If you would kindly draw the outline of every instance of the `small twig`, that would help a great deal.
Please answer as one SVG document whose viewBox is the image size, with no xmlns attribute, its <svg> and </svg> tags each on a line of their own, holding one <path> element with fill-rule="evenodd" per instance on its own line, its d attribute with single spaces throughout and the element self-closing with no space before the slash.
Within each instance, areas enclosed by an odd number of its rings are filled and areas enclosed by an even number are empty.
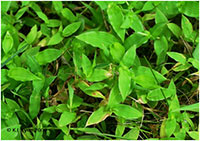
<svg viewBox="0 0 200 141">
<path fill-rule="evenodd" d="M 73 75 L 69 76 L 68 78 L 64 83 L 61 90 L 59 91 L 50 98 L 53 98 L 57 96 L 65 90 L 65 86 L 68 82 L 73 76 Z"/>
<path fill-rule="evenodd" d="M 104 13 L 101 9 L 101 11 L 103 18 L 104 23 L 107 30 L 108 32 L 109 30 L 109 28 L 104 15 Z"/>
<path fill-rule="evenodd" d="M 80 112 L 87 113 L 92 113 L 94 112 L 84 110 L 80 110 Z"/>
<path fill-rule="evenodd" d="M 192 55 L 191 51 L 193 48 L 189 45 L 190 44 L 186 42 L 182 37 L 181 35 L 181 38 L 180 36 L 181 40 L 185 46 L 187 50 L 190 55 L 191 57 Z"/>
</svg>

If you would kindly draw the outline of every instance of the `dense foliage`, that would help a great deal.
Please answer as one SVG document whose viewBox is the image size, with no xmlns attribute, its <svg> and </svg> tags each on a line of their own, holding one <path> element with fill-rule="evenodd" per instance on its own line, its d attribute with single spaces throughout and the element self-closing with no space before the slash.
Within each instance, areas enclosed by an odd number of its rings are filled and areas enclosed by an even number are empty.
<svg viewBox="0 0 200 141">
<path fill-rule="evenodd" d="M 1 8 L 1 133 L 1 139 L 51 140 L 56 139 L 62 140 L 105 139 L 156 139 L 175 140 L 194 139 L 198 140 L 199 136 L 199 53 L 199 1 L 115 1 L 90 1 L 86 2 L 70 1 L 42 1 L 38 2 L 24 1 L 1 1 Z"/>
</svg>

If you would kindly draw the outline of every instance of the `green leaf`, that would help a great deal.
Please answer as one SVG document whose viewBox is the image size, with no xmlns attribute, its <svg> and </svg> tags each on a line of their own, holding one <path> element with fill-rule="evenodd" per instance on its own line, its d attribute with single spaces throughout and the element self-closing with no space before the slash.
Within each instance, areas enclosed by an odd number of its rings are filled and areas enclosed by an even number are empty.
<svg viewBox="0 0 200 141">
<path fill-rule="evenodd" d="M 48 28 L 49 27 L 59 27 L 61 25 L 61 21 L 56 19 L 49 19 L 48 21 L 50 22 L 46 24 Z"/>
<path fill-rule="evenodd" d="M 30 69 L 33 73 L 42 72 L 42 70 L 39 64 L 36 60 L 35 57 L 31 56 L 27 54 L 25 54 L 26 58 L 27 58 L 26 62 L 27 66 L 29 66 Z"/>
<path fill-rule="evenodd" d="M 64 38 L 62 35 L 62 33 L 58 31 L 58 32 L 51 37 L 47 45 L 50 46 L 51 45 L 55 45 L 61 42 Z"/>
<path fill-rule="evenodd" d="M 114 30 L 120 38 L 122 41 L 123 43 L 124 41 L 125 33 L 125 29 L 121 28 L 120 28 L 123 22 L 124 18 L 124 16 L 120 7 L 119 8 L 116 4 L 112 3 L 110 4 L 109 5 L 107 11 L 109 20 Z"/>
<path fill-rule="evenodd" d="M 115 83 L 115 84 L 111 90 L 109 95 L 108 104 L 106 104 L 110 107 L 114 107 L 117 103 L 118 104 L 123 101 L 122 98 L 122 97 L 119 90 L 118 85 L 118 83 Z"/>
<path fill-rule="evenodd" d="M 134 62 L 136 55 L 136 46 L 135 45 L 133 46 L 127 50 L 122 59 L 123 66 L 124 65 L 128 67 L 128 68 L 132 66 L 134 63 Z"/>
<path fill-rule="evenodd" d="M 98 124 L 98 123 L 103 121 L 104 120 L 109 116 L 110 116 L 111 113 L 110 112 L 105 110 L 105 107 L 100 107 L 99 109 L 93 112 L 90 116 L 87 121 L 86 126 L 89 126 L 94 124 Z"/>
<path fill-rule="evenodd" d="M 8 77 L 9 77 L 18 81 L 29 81 L 36 80 L 40 80 L 40 78 L 35 75 L 28 70 L 24 68 L 20 67 L 13 67 L 15 68 L 11 68 L 8 72 Z"/>
<path fill-rule="evenodd" d="M 125 21 L 124 19 L 122 26 L 121 24 L 121 28 L 127 28 L 131 27 L 135 32 L 143 32 L 144 31 L 144 27 L 140 19 L 137 14 L 132 11 L 130 11 L 130 13 L 129 11 L 127 15 L 126 13 L 126 16 Z"/>
<path fill-rule="evenodd" d="M 60 126 L 59 123 L 59 121 L 53 118 L 52 119 L 52 120 L 58 129 L 63 130 L 61 131 L 67 135 L 69 134 L 69 130 L 68 127 L 64 126 Z"/>
<path fill-rule="evenodd" d="M 132 19 L 131 24 L 131 28 L 136 32 L 140 32 L 144 31 L 144 27 L 141 21 L 138 16 L 139 15 L 135 15 L 137 14 L 133 12 L 132 14 L 131 12 L 131 17 L 130 18 Z"/>
<path fill-rule="evenodd" d="M 82 54 L 82 66 L 84 74 L 88 77 L 92 72 L 92 66 L 90 61 L 86 55 Z"/>
<path fill-rule="evenodd" d="M 62 11 L 63 7 L 62 1 L 52 1 L 52 3 L 57 13 L 60 13 Z"/>
<path fill-rule="evenodd" d="M 159 24 L 155 24 L 150 30 L 151 34 L 154 38 L 156 38 L 162 34 L 163 34 L 164 29 L 166 29 L 166 24 L 168 23 L 157 23 Z"/>
<path fill-rule="evenodd" d="M 13 47 L 14 41 L 12 35 L 8 32 L 10 31 L 7 31 L 2 43 L 2 47 L 5 53 L 5 54 L 9 54 L 8 53 Z"/>
<path fill-rule="evenodd" d="M 63 32 L 62 33 L 63 36 L 66 37 L 70 36 L 71 35 L 76 32 L 79 28 L 81 24 L 81 22 L 75 22 L 71 24 L 70 24 L 64 28 Z"/>
<path fill-rule="evenodd" d="M 183 32 L 183 33 L 186 38 L 190 38 L 193 31 L 193 29 L 192 25 L 189 20 L 190 19 L 187 19 L 183 14 L 182 16 L 181 25 Z"/>
<path fill-rule="evenodd" d="M 31 5 L 30 6 L 35 12 L 38 16 L 40 18 L 44 21 L 46 22 L 44 23 L 46 23 L 50 22 L 48 21 L 48 17 L 44 14 L 40 8 L 35 2 L 31 2 Z"/>
<path fill-rule="evenodd" d="M 174 23 L 168 23 L 167 25 L 171 32 L 178 38 L 180 38 L 180 37 L 182 33 L 181 28 L 177 25 Z"/>
<path fill-rule="evenodd" d="M 199 70 L 199 60 L 193 58 L 189 58 L 188 61 L 188 62 L 192 63 L 192 64 L 195 68 Z"/>
<path fill-rule="evenodd" d="M 6 83 L 7 81 L 8 83 L 8 76 L 7 78 L 8 70 L 6 69 L 1 69 L 1 85 Z"/>
<path fill-rule="evenodd" d="M 106 84 L 99 82 L 100 83 L 95 83 L 90 86 L 87 88 L 86 87 L 87 92 L 89 90 L 100 90 L 108 86 L 106 85 L 108 84 Z"/>
<path fill-rule="evenodd" d="M 68 112 L 69 111 L 64 111 L 61 115 L 59 121 L 59 126 L 61 126 L 62 127 L 67 125 L 73 122 L 73 121 L 76 117 L 76 113 Z"/>
<path fill-rule="evenodd" d="M 199 60 L 199 43 L 198 43 L 195 48 L 192 54 L 195 59 L 198 60 Z"/>
<path fill-rule="evenodd" d="M 61 12 L 64 17 L 71 22 L 73 22 L 77 20 L 77 17 L 73 14 L 71 10 L 67 8 L 64 8 L 64 10 L 63 8 Z"/>
<path fill-rule="evenodd" d="M 1 139 L 4 140 L 17 140 L 16 137 L 18 136 L 19 132 L 10 132 L 13 130 L 18 131 L 16 130 L 20 131 L 20 126 L 22 126 L 18 124 L 16 125 L 8 126 L 2 129 L 1 130 Z"/>
<path fill-rule="evenodd" d="M 102 69 L 94 69 L 93 73 L 88 77 L 87 78 L 88 81 L 95 82 L 102 81 L 112 76 L 112 74 L 106 70 Z"/>
<path fill-rule="evenodd" d="M 179 8 L 178 6 L 179 11 L 187 16 L 192 17 L 198 18 L 199 16 L 199 2 L 197 1 L 183 1 L 179 2 L 180 4 Z"/>
<path fill-rule="evenodd" d="M 86 32 L 81 34 L 75 37 L 78 39 L 84 42 L 93 46 L 94 47 L 98 47 L 104 50 L 105 49 L 106 49 L 115 42 L 117 42 L 117 40 L 113 35 L 106 32 L 100 31 L 89 31 L 91 32 Z"/>
<path fill-rule="evenodd" d="M 27 42 L 30 44 L 32 44 L 35 40 L 37 36 L 37 25 L 36 25 L 32 27 L 30 32 L 28 33 L 27 38 Z"/>
<path fill-rule="evenodd" d="M 114 43 L 111 47 L 110 45 L 110 54 L 111 54 L 114 61 L 118 63 L 120 62 L 125 52 L 125 48 L 119 43 L 118 42 Z"/>
<path fill-rule="evenodd" d="M 70 84 L 68 82 L 69 95 L 69 107 L 72 108 L 73 103 L 74 91 Z"/>
<path fill-rule="evenodd" d="M 155 52 L 157 56 L 157 64 L 160 64 L 164 62 L 165 61 L 166 53 L 168 49 L 168 44 L 167 40 L 165 36 L 161 36 L 161 38 L 154 41 L 154 46 Z"/>
<path fill-rule="evenodd" d="M 199 131 L 189 131 L 188 133 L 191 138 L 195 140 L 199 140 Z"/>
<path fill-rule="evenodd" d="M 40 78 L 40 80 L 35 80 L 31 83 L 33 84 L 33 89 L 32 93 L 30 97 L 29 104 L 29 113 L 32 119 L 34 119 L 38 114 L 40 110 L 40 106 L 41 96 L 40 92 L 44 85 L 45 81 L 45 77 L 42 73 L 38 73 L 38 75 Z"/>
<path fill-rule="evenodd" d="M 95 1 L 96 4 L 99 5 L 102 10 L 103 10 L 107 9 L 109 4 L 113 2 L 111 1 Z M 117 2 L 117 1 L 116 0 L 116 2 Z"/>
<path fill-rule="evenodd" d="M 174 132 L 176 128 L 176 120 L 174 117 L 173 119 L 169 118 L 166 120 L 165 127 L 165 132 L 167 137 L 170 137 Z"/>
<path fill-rule="evenodd" d="M 152 69 L 144 66 L 139 66 L 135 72 L 136 77 L 137 76 L 141 75 L 145 75 L 153 80 L 155 80 L 154 76 L 155 74 L 155 76 L 159 83 L 161 83 L 166 80 L 168 79 L 166 78 L 161 74 L 155 70 L 153 68 L 151 72 L 151 70 Z M 154 75 L 152 74 L 154 73 Z M 153 70 L 153 73 L 152 72 Z"/>
<path fill-rule="evenodd" d="M 1 102 L 1 106 L 2 108 L 1 113 L 2 117 L 0 118 L 5 119 L 9 119 L 13 116 L 14 112 L 14 110 L 13 112 L 9 106 L 7 106 L 9 105 L 3 102 Z"/>
<path fill-rule="evenodd" d="M 28 7 L 24 7 L 19 10 L 18 11 L 15 16 L 17 21 L 19 18 L 20 20 L 20 18 L 28 9 Z"/>
<path fill-rule="evenodd" d="M 120 104 L 119 104 L 114 107 L 113 108 L 113 112 L 118 116 L 126 119 L 131 120 L 139 118 L 141 118 L 143 115 L 141 112 L 134 108 L 128 105 Z"/>
<path fill-rule="evenodd" d="M 162 100 L 166 98 L 168 98 L 172 96 L 173 93 L 174 95 L 174 90 L 175 92 L 176 88 L 173 82 L 174 81 L 171 81 L 168 88 L 159 88 L 153 90 L 148 93 L 147 98 L 148 100 L 153 101 L 157 101 Z M 165 97 L 163 95 L 164 93 Z M 162 89 L 162 91 L 160 90 Z"/>
<path fill-rule="evenodd" d="M 144 73 L 144 74 L 136 76 L 134 79 L 135 82 L 143 87 L 147 89 L 155 89 L 160 87 L 157 83 L 154 77 L 153 79 L 151 76 Z"/>
<path fill-rule="evenodd" d="M 130 94 L 131 82 L 130 72 L 128 70 L 121 67 L 119 69 L 119 76 L 118 80 L 119 78 L 118 82 L 120 93 L 122 97 L 123 101 L 124 101 L 126 97 Z"/>
<path fill-rule="evenodd" d="M 180 108 L 172 111 L 186 111 L 199 112 L 199 103 L 195 103 L 195 104 L 183 106 Z"/>
<path fill-rule="evenodd" d="M 175 52 L 167 52 L 168 57 L 169 56 L 173 59 L 182 64 L 185 64 L 186 62 L 186 58 L 183 54 Z"/>
<path fill-rule="evenodd" d="M 152 1 L 146 1 L 142 9 L 142 11 L 149 11 L 153 9 L 154 7 L 154 5 Z"/>
<path fill-rule="evenodd" d="M 167 23 L 168 21 L 167 17 L 160 11 L 161 10 L 157 8 L 156 10 L 156 14 L 155 19 L 156 24 L 161 23 Z"/>
<path fill-rule="evenodd" d="M 8 11 L 11 4 L 11 1 L 1 1 L 1 11 L 2 13 L 6 13 Z"/>
<path fill-rule="evenodd" d="M 130 131 L 123 136 L 124 137 L 129 140 L 137 140 L 139 135 L 139 131 L 140 131 L 137 127 L 133 127 Z"/>
<path fill-rule="evenodd" d="M 57 49 L 47 49 L 43 51 L 37 53 L 35 57 L 38 62 L 40 65 L 44 65 L 51 62 L 55 60 L 59 57 L 60 57 L 62 53 L 63 52 Z"/>
<path fill-rule="evenodd" d="M 137 48 L 141 46 L 141 45 L 146 43 L 147 42 L 149 38 L 147 34 L 145 33 L 141 33 L 137 32 L 135 33 L 134 33 L 127 38 L 126 39 L 124 43 L 124 47 L 127 49 L 128 49 L 133 46 L 135 45 Z"/>
<path fill-rule="evenodd" d="M 56 112 L 56 106 L 54 105 L 43 109 L 43 111 L 48 113 L 52 113 Z"/>
<path fill-rule="evenodd" d="M 161 1 L 163 2 L 159 2 L 161 3 L 157 6 L 160 10 L 161 11 L 166 15 L 166 17 L 170 18 L 175 17 L 178 13 L 179 15 L 178 6 L 177 8 L 178 1 Z"/>
</svg>

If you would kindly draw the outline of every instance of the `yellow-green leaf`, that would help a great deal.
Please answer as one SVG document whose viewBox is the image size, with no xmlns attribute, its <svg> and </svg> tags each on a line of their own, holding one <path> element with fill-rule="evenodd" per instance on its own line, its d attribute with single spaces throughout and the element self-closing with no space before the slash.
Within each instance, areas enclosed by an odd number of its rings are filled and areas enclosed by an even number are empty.
<svg viewBox="0 0 200 141">
<path fill-rule="evenodd" d="M 186 62 L 186 58 L 183 54 L 176 52 L 167 52 L 168 56 L 170 56 L 170 57 L 178 62 L 182 63 L 180 64 L 185 64 Z"/>
<path fill-rule="evenodd" d="M 86 82 L 82 81 L 81 80 L 78 84 L 78 86 L 82 91 L 88 95 L 93 97 L 105 99 L 105 97 L 101 92 L 97 91 L 89 90 L 86 89 L 90 87 L 89 86 Z"/>
<path fill-rule="evenodd" d="M 109 115 L 110 117 L 111 112 L 105 110 L 105 107 L 100 107 L 100 108 L 92 113 L 88 119 L 87 124 L 86 122 L 86 126 L 91 126 L 89 125 L 97 124 L 102 121 L 105 120 Z"/>
</svg>

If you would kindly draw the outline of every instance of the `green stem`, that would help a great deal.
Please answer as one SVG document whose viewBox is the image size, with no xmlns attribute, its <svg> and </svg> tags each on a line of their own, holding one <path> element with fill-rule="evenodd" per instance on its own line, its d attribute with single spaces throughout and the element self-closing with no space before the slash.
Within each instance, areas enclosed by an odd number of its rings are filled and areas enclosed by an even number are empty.
<svg viewBox="0 0 200 141">
<path fill-rule="evenodd" d="M 144 57 L 144 58 L 150 68 L 151 71 L 158 85 L 159 85 L 159 82 L 154 73 L 152 69 L 151 65 L 145 56 Z M 166 101 L 168 106 L 169 106 L 167 99 L 162 89 L 163 88 L 160 89 L 163 96 Z"/>
<path fill-rule="evenodd" d="M 4 62 L 1 64 L 1 68 L 2 68 L 11 60 L 17 55 L 23 51 L 28 45 L 27 43 L 26 45 L 25 45 L 15 53 Z"/>
</svg>

